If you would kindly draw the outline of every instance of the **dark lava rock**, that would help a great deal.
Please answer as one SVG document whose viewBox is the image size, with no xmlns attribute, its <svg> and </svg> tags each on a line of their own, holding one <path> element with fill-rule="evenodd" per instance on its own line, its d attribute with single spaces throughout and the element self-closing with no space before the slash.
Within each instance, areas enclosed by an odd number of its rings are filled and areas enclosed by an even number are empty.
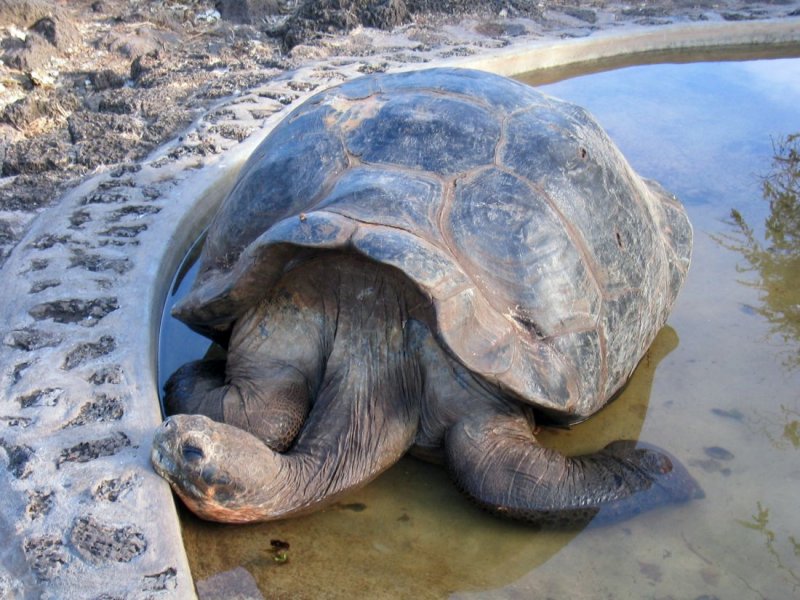
<svg viewBox="0 0 800 600">
<path fill-rule="evenodd" d="M 14 69 L 27 72 L 47 68 L 57 53 L 56 48 L 41 36 L 35 33 L 29 33 L 24 41 L 13 38 L 6 39 L 3 44 L 4 48 L 3 60 L 6 65 Z"/>
<path fill-rule="evenodd" d="M 80 229 L 85 223 L 90 222 L 92 218 L 90 213 L 86 210 L 78 210 L 73 212 L 69 219 L 71 229 Z"/>
<path fill-rule="evenodd" d="M 46 581 L 54 578 L 64 565 L 68 564 L 70 556 L 61 539 L 56 536 L 50 535 L 26 539 L 23 545 L 25 555 L 29 564 L 40 580 Z"/>
<path fill-rule="evenodd" d="M 4 448 L 8 462 L 7 469 L 16 479 L 23 479 L 30 475 L 31 469 L 30 460 L 34 454 L 33 450 L 29 446 L 14 445 L 8 442 L 4 439 L 0 437 L 0 448 Z"/>
<path fill-rule="evenodd" d="M 158 592 L 166 590 L 171 590 L 177 588 L 177 571 L 174 567 L 170 567 L 162 571 L 154 574 L 144 576 L 142 587 L 143 591 L 147 591 Z M 228 597 L 236 597 L 231 594 L 231 590 L 227 590 Z"/>
<path fill-rule="evenodd" d="M 387 30 L 410 21 L 411 16 L 404 0 L 303 0 L 284 24 L 273 32 L 281 39 L 285 48 L 289 49 L 321 34 L 347 32 L 359 26 L 366 26 Z"/>
<path fill-rule="evenodd" d="M 96 500 L 115 502 L 127 492 L 139 485 L 140 479 L 135 475 L 122 476 L 123 477 L 104 480 L 96 486 L 92 494 Z"/>
<path fill-rule="evenodd" d="M 22 409 L 33 407 L 51 406 L 56 406 L 63 395 L 64 391 L 62 388 L 50 388 L 48 387 L 20 396 L 16 399 Z"/>
<path fill-rule="evenodd" d="M 24 28 L 28 27 L 44 17 L 52 15 L 57 8 L 54 7 L 52 1 L 46 0 L 0 0 L 0 26 L 5 27 L 11 25 Z"/>
<path fill-rule="evenodd" d="M 144 81 L 140 81 L 149 73 L 153 71 L 161 65 L 158 51 L 153 51 L 138 55 L 131 64 L 130 73 L 130 78 L 144 87 L 148 87 Z M 150 85 L 155 85 L 155 82 L 150 82 Z"/>
<path fill-rule="evenodd" d="M 89 74 L 89 80 L 96 91 L 101 91 L 109 89 L 117 89 L 123 87 L 126 81 L 126 77 L 110 69 L 105 69 L 93 72 Z"/>
<path fill-rule="evenodd" d="M 40 35 L 56 48 L 63 52 L 68 52 L 79 46 L 81 41 L 81 35 L 78 29 L 73 22 L 62 13 L 56 13 L 42 18 L 32 25 L 30 29 Z"/>
<path fill-rule="evenodd" d="M 14 233 L 14 230 L 10 223 L 6 221 L 0 221 L 0 244 L 5 245 L 10 243 L 16 241 L 17 237 Z"/>
<path fill-rule="evenodd" d="M 9 67 L 28 72 L 47 67 L 55 57 L 62 53 L 68 52 L 78 47 L 81 42 L 81 36 L 77 27 L 65 13 L 51 3 L 26 1 L 12 2 L 6 0 L 0 4 L 0 25 L 15 25 L 19 27 L 29 27 L 26 38 L 22 40 L 12 37 L 5 39 L 3 60 Z"/>
<path fill-rule="evenodd" d="M 70 268 L 79 267 L 95 273 L 99 272 L 110 271 L 120 275 L 124 274 L 134 267 L 129 258 L 118 258 L 108 257 L 97 254 L 88 253 L 78 250 L 74 250 L 70 262 Z"/>
<path fill-rule="evenodd" d="M 141 110 L 142 104 L 141 92 L 139 90 L 130 88 L 121 88 L 109 92 L 105 90 L 97 95 L 97 109 L 99 112 L 120 114 L 135 114 Z"/>
<path fill-rule="evenodd" d="M 115 53 L 133 60 L 145 55 L 157 53 L 159 49 L 179 44 L 180 40 L 176 34 L 162 30 L 148 24 L 131 31 L 112 31 L 101 41 L 100 45 Z"/>
<path fill-rule="evenodd" d="M 137 157 L 141 150 L 135 145 L 143 136 L 145 125 L 140 119 L 130 115 L 107 113 L 94 113 L 86 111 L 72 113 L 68 120 L 68 130 L 74 145 L 75 162 L 88 168 L 92 168 L 104 164 L 113 164 Z M 133 142 L 128 145 L 118 143 L 125 139 Z M 99 130 L 113 135 L 97 135 Z"/>
<path fill-rule="evenodd" d="M 30 266 L 30 271 L 40 271 L 46 269 L 49 265 L 49 259 L 32 259 Z"/>
<path fill-rule="evenodd" d="M 117 397 L 104 394 L 97 394 L 94 399 L 82 405 L 77 416 L 65 424 L 62 428 L 68 428 L 80 426 L 96 422 L 106 422 L 118 420 L 122 418 L 124 414 L 124 406 L 122 400 Z"/>
<path fill-rule="evenodd" d="M 64 187 L 64 183 L 57 179 L 57 174 L 41 176 L 23 175 L 16 178 L 0 189 L 0 210 L 20 211 L 32 213 L 47 205 L 51 196 L 57 196 Z"/>
<path fill-rule="evenodd" d="M 136 238 L 140 234 L 148 228 L 146 224 L 141 224 L 137 225 L 119 226 L 114 226 L 104 231 L 100 232 L 100 235 L 110 237 L 128 239 Z"/>
<path fill-rule="evenodd" d="M 88 381 L 94 385 L 113 384 L 118 384 L 122 382 L 123 372 L 120 365 L 111 365 L 100 369 L 95 372 L 89 377 Z"/>
<path fill-rule="evenodd" d="M 47 133 L 43 136 L 21 141 L 11 145 L 7 150 L 5 160 L 2 167 L 2 176 L 10 176 L 24 174 L 34 175 L 54 171 L 62 171 L 70 167 L 74 160 L 73 148 L 68 133 L 64 128 Z"/>
<path fill-rule="evenodd" d="M 597 19 L 597 15 L 594 10 L 577 6 L 567 6 L 560 9 L 561 12 L 567 15 L 590 24 L 596 23 Z"/>
<path fill-rule="evenodd" d="M 28 503 L 26 507 L 26 513 L 30 519 L 37 519 L 49 513 L 53 506 L 54 502 L 54 492 L 37 491 L 29 492 Z"/>
<path fill-rule="evenodd" d="M 65 370 L 71 370 L 80 366 L 91 360 L 95 359 L 113 352 L 116 348 L 116 340 L 112 337 L 107 335 L 102 337 L 96 342 L 87 342 L 79 344 L 71 351 L 67 355 L 62 367 Z"/>
<path fill-rule="evenodd" d="M 45 290 L 51 288 L 60 286 L 61 282 L 57 280 L 51 279 L 44 280 L 39 280 L 34 282 L 31 286 L 29 290 L 29 294 L 35 294 L 40 293 Z"/>
<path fill-rule="evenodd" d="M 31 425 L 34 419 L 18 416 L 2 416 L 0 419 L 6 426 L 11 427 L 18 427 L 24 429 Z"/>
<path fill-rule="evenodd" d="M 128 218 L 135 218 L 137 219 L 146 215 L 153 215 L 158 213 L 161 209 L 160 207 L 147 205 L 130 205 L 116 210 L 106 218 L 106 221 L 110 223 L 116 223 Z"/>
<path fill-rule="evenodd" d="M 40 250 L 49 249 L 56 245 L 67 245 L 71 240 L 70 236 L 62 235 L 58 235 L 50 233 L 47 233 L 40 236 L 28 245 L 29 248 L 34 248 Z"/>
<path fill-rule="evenodd" d="M 668 8 L 661 6 L 647 6 L 643 4 L 635 7 L 626 8 L 622 10 L 622 15 L 628 17 L 663 17 L 669 14 Z"/>
<path fill-rule="evenodd" d="M 147 547 L 147 542 L 143 533 L 130 525 L 126 525 L 119 527 L 109 524 L 103 523 L 91 516 L 83 516 L 75 519 L 70 536 L 70 541 L 82 558 L 93 564 L 100 564 L 111 561 L 120 562 L 129 562 L 144 552 Z"/>
<path fill-rule="evenodd" d="M 282 24 L 266 32 L 279 38 L 286 50 L 325 34 L 347 32 L 359 26 L 371 27 L 388 30 L 411 21 L 415 15 L 437 15 L 455 18 L 471 15 L 499 15 L 503 10 L 507 16 L 534 16 L 542 13 L 539 4 L 529 0 L 324 0 L 300 0 L 292 13 Z"/>
<path fill-rule="evenodd" d="M 476 32 L 489 37 L 513 37 L 526 34 L 527 30 L 523 24 L 503 21 L 489 21 L 480 23 L 475 28 Z"/>
<path fill-rule="evenodd" d="M 223 19 L 236 23 L 254 25 L 258 25 L 269 17 L 281 14 L 284 10 L 285 1 L 275 0 L 219 0 L 215 3 L 215 7 L 219 12 Z"/>
<path fill-rule="evenodd" d="M 10 347 L 29 352 L 47 347 L 54 347 L 61 343 L 62 337 L 55 334 L 39 330 L 32 327 L 23 328 L 11 331 L 4 339 L 4 344 Z"/>
<path fill-rule="evenodd" d="M 80 443 L 69 448 L 64 449 L 56 463 L 58 469 L 63 463 L 70 462 L 84 463 L 101 457 L 114 455 L 122 449 L 131 446 L 130 440 L 123 432 L 116 432 L 110 436 L 105 438 Z"/>
<path fill-rule="evenodd" d="M 15 384 L 21 380 L 23 373 L 35 363 L 36 359 L 32 360 L 25 360 L 16 364 L 11 371 L 12 383 Z M 11 423 L 9 419 L 13 420 L 17 417 L 3 417 L 11 426 L 15 426 L 19 425 L 26 428 L 30 423 L 31 419 L 24 419 L 19 423 Z"/>
<path fill-rule="evenodd" d="M 0 122 L 6 123 L 18 129 L 23 129 L 29 126 L 39 119 L 46 118 L 52 118 L 56 116 L 51 99 L 32 93 L 6 106 L 0 114 Z"/>
<path fill-rule="evenodd" d="M 742 13 L 727 12 L 723 12 L 721 15 L 725 21 L 746 21 L 752 18 Z"/>
<path fill-rule="evenodd" d="M 91 300 L 75 299 L 66 299 L 38 304 L 31 308 L 28 312 L 34 319 L 39 320 L 51 319 L 56 322 L 64 324 L 75 323 L 85 326 L 94 326 L 103 318 L 119 308 L 118 299 L 113 297 L 106 297 Z"/>
</svg>

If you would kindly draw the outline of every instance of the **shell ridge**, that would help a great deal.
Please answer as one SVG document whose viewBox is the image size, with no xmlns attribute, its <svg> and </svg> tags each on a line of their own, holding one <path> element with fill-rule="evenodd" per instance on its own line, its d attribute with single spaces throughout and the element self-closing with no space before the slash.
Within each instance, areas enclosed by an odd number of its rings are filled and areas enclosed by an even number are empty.
<svg viewBox="0 0 800 600">
<path fill-rule="evenodd" d="M 509 174 L 519 180 L 535 193 L 541 197 L 559 220 L 571 242 L 581 257 L 582 262 L 593 285 L 600 299 L 597 312 L 593 317 L 595 328 L 598 333 L 601 351 L 600 356 L 600 366 L 599 389 L 603 390 L 608 379 L 608 365 L 606 333 L 602 324 L 602 319 L 606 310 L 607 290 L 601 283 L 600 276 L 596 269 L 595 259 L 589 249 L 588 244 L 580 233 L 569 220 L 548 192 L 542 187 L 521 174 L 501 163 L 497 168 L 501 171 Z M 562 353 L 554 349 L 560 355 Z M 567 362 L 566 357 L 562 357 Z"/>
</svg>

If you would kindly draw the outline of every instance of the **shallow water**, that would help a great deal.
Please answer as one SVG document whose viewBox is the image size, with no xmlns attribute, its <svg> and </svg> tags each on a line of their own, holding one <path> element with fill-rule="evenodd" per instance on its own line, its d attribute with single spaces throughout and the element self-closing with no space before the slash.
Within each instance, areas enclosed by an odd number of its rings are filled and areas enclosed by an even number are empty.
<svg viewBox="0 0 800 600">
<path fill-rule="evenodd" d="M 779 141 L 800 130 L 800 59 L 632 67 L 575 78 L 541 87 L 545 91 L 589 108 L 640 174 L 658 180 L 686 203 L 696 234 L 692 269 L 672 315 L 620 398 L 597 416 L 569 431 L 547 431 L 542 440 L 573 454 L 598 449 L 612 439 L 638 437 L 668 449 L 685 463 L 706 491 L 706 499 L 646 514 L 621 524 L 575 532 L 540 532 L 484 514 L 459 495 L 442 469 L 407 458 L 363 490 L 325 511 L 304 518 L 253 526 L 227 526 L 202 522 L 184 512 L 182 530 L 201 598 L 226 597 L 238 589 L 248 597 L 283 598 L 547 598 L 787 598 L 800 596 L 800 361 L 800 167 Z M 166 321 L 168 340 L 181 339 L 182 353 L 162 352 L 162 373 L 206 351 L 207 343 L 188 342 Z M 288 550 L 271 546 L 272 539 L 289 543 Z"/>
</svg>

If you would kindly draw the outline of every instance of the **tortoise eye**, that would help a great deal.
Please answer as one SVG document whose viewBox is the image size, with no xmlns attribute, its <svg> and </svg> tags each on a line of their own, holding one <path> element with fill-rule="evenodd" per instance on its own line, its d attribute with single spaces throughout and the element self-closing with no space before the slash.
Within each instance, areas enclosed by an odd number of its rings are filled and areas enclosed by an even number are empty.
<svg viewBox="0 0 800 600">
<path fill-rule="evenodd" d="M 184 444 L 182 447 L 182 454 L 184 459 L 191 462 L 195 462 L 201 460 L 204 456 L 202 449 L 196 446 L 189 444 Z"/>
</svg>

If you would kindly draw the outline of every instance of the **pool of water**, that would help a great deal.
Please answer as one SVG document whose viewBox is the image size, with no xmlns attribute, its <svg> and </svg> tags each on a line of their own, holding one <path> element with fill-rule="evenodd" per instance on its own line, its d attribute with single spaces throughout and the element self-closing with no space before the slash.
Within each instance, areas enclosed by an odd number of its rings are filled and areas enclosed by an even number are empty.
<svg viewBox="0 0 800 600">
<path fill-rule="evenodd" d="M 486 515 L 459 495 L 442 469 L 408 458 L 360 491 L 322 512 L 298 519 L 252 526 L 229 526 L 202 522 L 183 510 L 182 523 L 189 559 L 201 598 L 224 598 L 237 591 L 246 597 L 283 598 L 784 598 L 800 596 L 800 233 L 800 138 L 790 138 L 800 131 L 800 58 L 755 61 L 646 65 L 580 76 L 541 86 L 544 91 L 589 108 L 640 174 L 656 179 L 685 202 L 696 232 L 692 270 L 670 318 L 619 400 L 591 420 L 568 431 L 545 431 L 542 440 L 572 454 L 597 449 L 615 438 L 640 438 L 667 448 L 687 465 L 706 491 L 706 498 L 683 506 L 652 512 L 615 526 L 590 527 L 580 532 L 540 532 Z M 166 318 L 160 364 L 162 379 L 180 363 L 203 354 L 209 344 L 181 333 L 180 326 Z M 189 271 L 179 289 L 192 280 Z"/>
</svg>

